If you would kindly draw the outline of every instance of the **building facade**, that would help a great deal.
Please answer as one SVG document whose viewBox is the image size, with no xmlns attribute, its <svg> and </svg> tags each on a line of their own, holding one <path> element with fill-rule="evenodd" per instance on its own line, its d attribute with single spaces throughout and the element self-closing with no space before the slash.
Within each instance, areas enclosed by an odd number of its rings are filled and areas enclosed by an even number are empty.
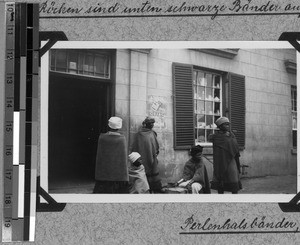
<svg viewBox="0 0 300 245">
<path fill-rule="evenodd" d="M 99 133 L 105 131 L 107 119 L 115 115 L 123 118 L 122 132 L 128 140 L 129 149 L 134 135 L 138 130 L 146 116 L 153 116 L 156 120 L 154 129 L 157 133 L 161 151 L 158 156 L 160 175 L 164 184 L 177 181 L 180 177 L 184 163 L 189 159 L 188 150 L 194 144 L 204 145 L 205 161 L 210 177 L 212 173 L 212 144 L 207 140 L 207 136 L 217 130 L 214 121 L 222 115 L 230 118 L 231 126 L 237 137 L 240 148 L 242 169 L 243 176 L 254 177 L 273 175 L 296 175 L 297 169 L 296 135 L 297 131 L 296 51 L 292 49 L 153 49 L 77 50 L 52 50 L 49 57 L 49 163 L 49 180 L 60 173 L 63 179 L 71 167 L 78 175 L 85 174 L 89 179 L 93 176 L 96 144 Z M 70 145 L 67 151 L 62 145 Z M 61 171 L 64 164 L 66 172 Z"/>
</svg>

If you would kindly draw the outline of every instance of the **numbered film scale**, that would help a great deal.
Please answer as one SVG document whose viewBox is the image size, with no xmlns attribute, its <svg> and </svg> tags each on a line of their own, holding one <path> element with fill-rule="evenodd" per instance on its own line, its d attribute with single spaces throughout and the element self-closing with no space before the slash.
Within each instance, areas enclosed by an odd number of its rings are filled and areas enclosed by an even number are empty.
<svg viewBox="0 0 300 245">
<path fill-rule="evenodd" d="M 34 4 L 7 2 L 5 5 L 5 23 L 6 31 L 5 60 L 5 84 L 4 145 L 4 164 L 3 168 L 4 180 L 4 197 L 2 227 L 2 242 L 23 241 L 34 241 L 36 204 L 37 180 L 38 144 L 38 90 L 39 54 L 39 9 L 38 4 Z"/>
</svg>

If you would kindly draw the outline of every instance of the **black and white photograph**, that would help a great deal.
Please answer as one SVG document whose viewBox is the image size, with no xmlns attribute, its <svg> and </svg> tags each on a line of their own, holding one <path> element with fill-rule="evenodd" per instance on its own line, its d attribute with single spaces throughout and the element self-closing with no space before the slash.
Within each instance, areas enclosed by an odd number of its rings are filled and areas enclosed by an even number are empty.
<svg viewBox="0 0 300 245">
<path fill-rule="evenodd" d="M 50 194 L 149 194 L 147 198 L 155 198 L 152 194 L 162 195 L 169 194 L 200 194 L 199 199 L 212 195 L 218 199 L 220 194 L 240 194 L 231 198 L 238 200 L 245 194 L 297 194 L 297 97 L 296 74 L 297 66 L 295 49 L 272 42 L 237 42 L 228 46 L 225 42 L 214 45 L 197 43 L 189 46 L 171 43 L 160 48 L 158 44 L 152 45 L 147 43 L 136 49 L 133 43 L 123 44 L 116 48 L 100 48 L 102 43 L 76 42 L 59 42 L 42 58 L 41 123 L 42 131 L 41 136 L 42 148 L 41 181 Z M 185 200 L 191 195 L 178 197 Z"/>
<path fill-rule="evenodd" d="M 0 162 L 1 242 L 47 245 L 52 244 L 125 244 L 160 244 L 164 245 L 183 244 L 231 244 L 300 244 L 300 197 L 298 144 L 299 140 L 297 113 L 299 106 L 297 97 L 299 85 L 300 42 L 299 1 L 259 0 L 175 0 L 171 1 L 151 0 L 96 1 L 92 0 L 69 1 L 63 0 L 0 1 L 0 92 Z"/>
</svg>

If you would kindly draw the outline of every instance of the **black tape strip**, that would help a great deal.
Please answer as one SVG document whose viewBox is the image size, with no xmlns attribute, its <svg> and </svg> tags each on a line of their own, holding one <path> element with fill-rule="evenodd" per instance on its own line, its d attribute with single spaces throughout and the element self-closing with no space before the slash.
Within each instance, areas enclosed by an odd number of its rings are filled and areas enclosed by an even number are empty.
<svg viewBox="0 0 300 245">
<path fill-rule="evenodd" d="M 30 145 L 26 145 L 25 152 L 25 169 L 31 169 L 31 160 L 32 152 L 31 154 L 32 148 L 32 146 Z"/>
<path fill-rule="evenodd" d="M 31 190 L 31 184 L 30 186 L 31 180 L 31 169 L 29 168 L 30 169 L 25 169 L 25 189 L 24 187 L 25 194 L 28 193 L 30 194 Z M 27 206 L 27 207 L 26 209 L 26 204 L 24 210 L 24 216 L 26 211 L 27 213 L 28 211 L 28 215 L 29 217 L 30 206 L 30 201 Z"/>
<path fill-rule="evenodd" d="M 32 142 L 32 122 L 26 122 L 26 128 L 25 139 L 26 137 L 25 141 L 25 145 L 27 146 L 31 146 Z"/>
<path fill-rule="evenodd" d="M 18 4 L 16 4 L 15 7 L 15 62 L 14 67 L 15 65 L 14 74 L 14 111 L 19 111 L 20 109 L 20 41 L 16 41 L 16 40 L 20 40 L 20 18 L 21 14 L 20 12 L 21 6 Z"/>
<path fill-rule="evenodd" d="M 33 95 L 32 91 L 33 87 L 31 86 L 33 86 L 32 82 L 33 84 L 32 76 L 31 74 L 27 74 L 26 85 L 26 97 L 28 98 L 32 98 L 32 93 Z"/>
<path fill-rule="evenodd" d="M 20 3 L 21 8 L 20 11 L 20 40 L 19 38 L 20 46 L 20 55 L 22 56 L 26 56 L 27 46 L 27 4 L 25 3 Z M 17 38 L 16 41 L 18 40 Z"/>
<path fill-rule="evenodd" d="M 25 189 L 24 204 L 24 217 L 23 240 L 25 241 L 29 241 L 30 229 L 30 197 L 31 199 L 30 190 L 27 193 Z M 30 185 L 30 179 L 29 181 L 29 187 Z M 30 170 L 27 171 L 30 172 Z M 30 173 L 29 174 L 30 176 Z M 26 182 L 26 179 L 25 180 Z"/>
<path fill-rule="evenodd" d="M 300 41 L 300 32 L 283 32 L 279 38 L 280 41 L 288 41 L 299 53 L 300 51 L 300 45 L 298 42 L 299 39 Z M 280 208 L 283 212 L 300 212 L 300 206 L 298 203 L 300 199 L 300 192 L 296 194 L 296 196 L 288 203 L 278 203 L 278 204 Z"/>
<path fill-rule="evenodd" d="M 32 9 L 33 14 L 32 17 L 32 25 L 33 29 L 32 38 L 32 49 L 35 50 L 39 50 L 40 46 L 39 37 L 39 4 L 33 4 Z"/>
<path fill-rule="evenodd" d="M 300 51 L 300 43 L 299 45 L 298 40 L 300 40 L 300 32 L 283 32 L 279 38 L 279 40 L 284 41 L 288 41 L 299 53 Z"/>
</svg>

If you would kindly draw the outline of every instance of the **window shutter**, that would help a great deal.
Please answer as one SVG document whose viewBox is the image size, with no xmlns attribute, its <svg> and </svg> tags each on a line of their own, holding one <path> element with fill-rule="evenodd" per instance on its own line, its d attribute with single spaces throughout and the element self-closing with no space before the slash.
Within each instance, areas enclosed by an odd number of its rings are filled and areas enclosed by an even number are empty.
<svg viewBox="0 0 300 245">
<path fill-rule="evenodd" d="M 235 133 L 240 148 L 243 149 L 245 148 L 245 77 L 237 74 L 230 73 L 228 74 L 229 86 L 229 117 L 231 124 L 231 128 Z"/>
<path fill-rule="evenodd" d="M 173 68 L 173 92 L 174 114 L 174 149 L 189 149 L 194 143 L 194 124 L 193 93 L 193 69 L 191 65 L 181 64 L 177 63 L 173 63 L 172 70 Z"/>
</svg>

